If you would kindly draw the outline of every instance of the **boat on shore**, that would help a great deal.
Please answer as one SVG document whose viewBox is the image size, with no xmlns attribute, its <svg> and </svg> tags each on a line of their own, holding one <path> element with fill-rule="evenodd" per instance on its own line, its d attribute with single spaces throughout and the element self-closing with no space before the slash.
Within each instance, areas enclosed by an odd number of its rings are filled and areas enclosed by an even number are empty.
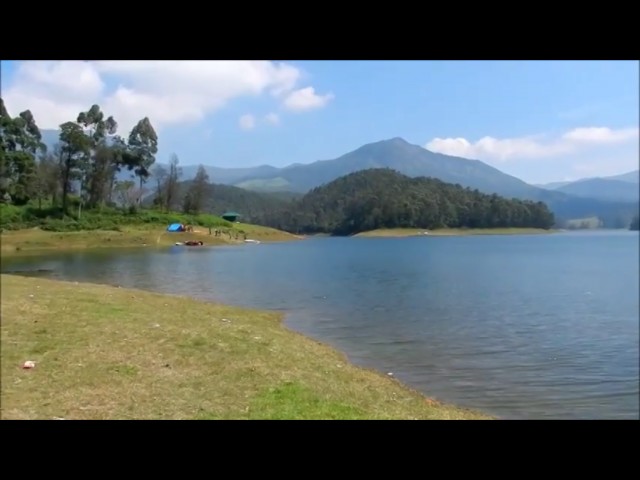
<svg viewBox="0 0 640 480">
<path fill-rule="evenodd" d="M 190 241 L 180 242 L 176 242 L 175 245 L 178 246 L 204 246 L 204 243 L 201 241 L 196 241 L 188 240 Z"/>
</svg>

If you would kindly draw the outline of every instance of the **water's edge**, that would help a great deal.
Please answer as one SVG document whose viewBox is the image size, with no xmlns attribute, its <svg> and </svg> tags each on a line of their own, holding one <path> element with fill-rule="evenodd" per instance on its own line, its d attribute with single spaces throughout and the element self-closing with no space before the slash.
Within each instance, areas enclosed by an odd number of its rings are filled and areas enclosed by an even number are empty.
<svg viewBox="0 0 640 480">
<path fill-rule="evenodd" d="M 355 361 L 350 354 L 333 343 L 309 334 L 301 330 L 294 328 L 289 322 L 291 314 L 284 310 L 270 309 L 257 309 L 254 307 L 240 304 L 219 302 L 181 293 L 182 294 L 170 294 L 197 301 L 233 308 L 238 308 L 273 313 L 279 315 L 281 319 L 280 325 L 291 332 L 302 336 L 307 339 L 321 344 L 332 349 L 341 354 L 347 363 L 354 367 L 375 372 L 382 377 L 388 378 L 389 376 L 393 376 L 393 372 L 386 372 L 360 361 Z M 45 274 L 54 272 L 49 269 L 35 269 L 33 270 L 3 271 L 2 275 L 19 275 L 29 277 L 33 277 L 32 273 Z M 491 412 L 491 414 L 479 409 L 462 406 L 448 402 L 442 402 L 450 406 L 463 410 L 473 411 L 496 420 L 503 419 Z M 401 384 L 404 388 L 420 395 L 426 399 L 440 401 L 434 397 L 413 386 L 394 377 L 395 381 Z M 65 279 L 55 279 L 67 283 L 84 284 L 88 285 L 93 284 L 119 288 L 124 288 L 114 283 L 96 282 L 82 282 Z M 167 292 L 154 289 L 136 288 L 124 287 L 125 290 L 129 290 L 133 291 L 138 290 L 146 292 L 167 295 Z"/>
</svg>

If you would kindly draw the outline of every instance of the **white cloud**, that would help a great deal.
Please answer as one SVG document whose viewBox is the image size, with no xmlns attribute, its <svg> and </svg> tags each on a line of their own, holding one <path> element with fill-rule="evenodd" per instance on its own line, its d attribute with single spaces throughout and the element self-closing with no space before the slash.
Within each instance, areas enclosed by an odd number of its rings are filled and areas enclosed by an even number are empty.
<svg viewBox="0 0 640 480">
<path fill-rule="evenodd" d="M 634 127 L 615 130 L 605 127 L 581 127 L 569 131 L 556 138 L 550 138 L 542 136 L 534 136 L 500 139 L 487 136 L 473 143 L 464 138 L 435 138 L 426 144 L 425 148 L 435 152 L 472 159 L 506 161 L 516 159 L 527 159 L 551 157 L 575 153 L 597 145 L 607 145 L 623 143 L 638 138 L 639 129 Z"/>
<path fill-rule="evenodd" d="M 313 87 L 309 86 L 304 88 L 299 89 L 292 92 L 284 99 L 284 104 L 287 109 L 294 111 L 304 111 L 323 107 L 335 97 L 331 92 L 324 95 L 318 95 Z"/>
<path fill-rule="evenodd" d="M 278 114 L 271 112 L 265 116 L 265 121 L 272 125 L 278 125 L 280 120 Z"/>
<path fill-rule="evenodd" d="M 609 143 L 618 143 L 637 138 L 639 133 L 638 128 L 628 128 L 617 130 L 613 130 L 606 127 L 587 127 L 585 128 L 576 128 L 566 133 L 561 137 L 565 140 L 571 142 Z"/>
<path fill-rule="evenodd" d="M 156 129 L 171 125 L 200 120 L 225 106 L 228 102 L 241 97 L 256 97 L 269 93 L 274 99 L 299 110 L 317 107 L 329 100 L 325 97 L 317 96 L 312 87 L 297 91 L 293 91 L 301 77 L 301 71 L 289 64 L 266 61 L 26 61 L 20 63 L 12 82 L 3 84 L 3 97 L 10 112 L 15 114 L 26 109 L 32 110 L 40 128 L 57 128 L 63 122 L 75 119 L 80 111 L 86 110 L 94 103 L 99 104 L 107 115 L 113 115 L 120 125 L 119 133 L 127 133 L 139 119 L 148 116 Z"/>
<path fill-rule="evenodd" d="M 244 130 L 250 130 L 254 128 L 255 126 L 255 118 L 253 115 L 249 114 L 244 114 L 246 115 L 242 115 L 239 119 L 239 126 Z"/>
</svg>

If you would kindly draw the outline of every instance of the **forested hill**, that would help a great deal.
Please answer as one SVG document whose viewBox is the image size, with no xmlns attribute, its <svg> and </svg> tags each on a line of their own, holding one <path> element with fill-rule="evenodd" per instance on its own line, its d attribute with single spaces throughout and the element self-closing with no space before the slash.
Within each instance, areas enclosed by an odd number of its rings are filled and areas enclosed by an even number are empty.
<svg viewBox="0 0 640 480">
<path fill-rule="evenodd" d="M 511 200 L 495 195 L 483 194 L 477 191 L 425 177 L 411 178 L 391 169 L 382 168 L 365 170 L 349 174 L 312 190 L 301 199 L 292 203 L 293 208 L 275 213 L 267 221 L 268 225 L 292 232 L 305 233 L 330 233 L 336 235 L 348 235 L 381 228 L 419 228 L 430 229 L 447 227 L 455 228 L 530 227 L 549 229 L 554 225 L 554 216 L 544 203 L 515 199 Z"/>
</svg>

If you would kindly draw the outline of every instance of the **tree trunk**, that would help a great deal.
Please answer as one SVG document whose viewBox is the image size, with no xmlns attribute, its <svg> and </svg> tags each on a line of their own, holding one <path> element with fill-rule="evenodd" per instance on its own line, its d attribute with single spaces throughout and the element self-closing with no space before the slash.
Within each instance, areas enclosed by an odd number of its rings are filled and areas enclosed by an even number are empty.
<svg viewBox="0 0 640 480">
<path fill-rule="evenodd" d="M 68 198 L 69 182 L 70 172 L 71 154 L 64 166 L 63 178 L 62 193 L 62 210 L 63 216 L 68 214 Z"/>
<path fill-rule="evenodd" d="M 113 194 L 115 179 L 115 175 L 114 173 L 111 177 L 109 185 L 108 198 L 109 203 L 112 203 L 113 201 Z"/>
</svg>

